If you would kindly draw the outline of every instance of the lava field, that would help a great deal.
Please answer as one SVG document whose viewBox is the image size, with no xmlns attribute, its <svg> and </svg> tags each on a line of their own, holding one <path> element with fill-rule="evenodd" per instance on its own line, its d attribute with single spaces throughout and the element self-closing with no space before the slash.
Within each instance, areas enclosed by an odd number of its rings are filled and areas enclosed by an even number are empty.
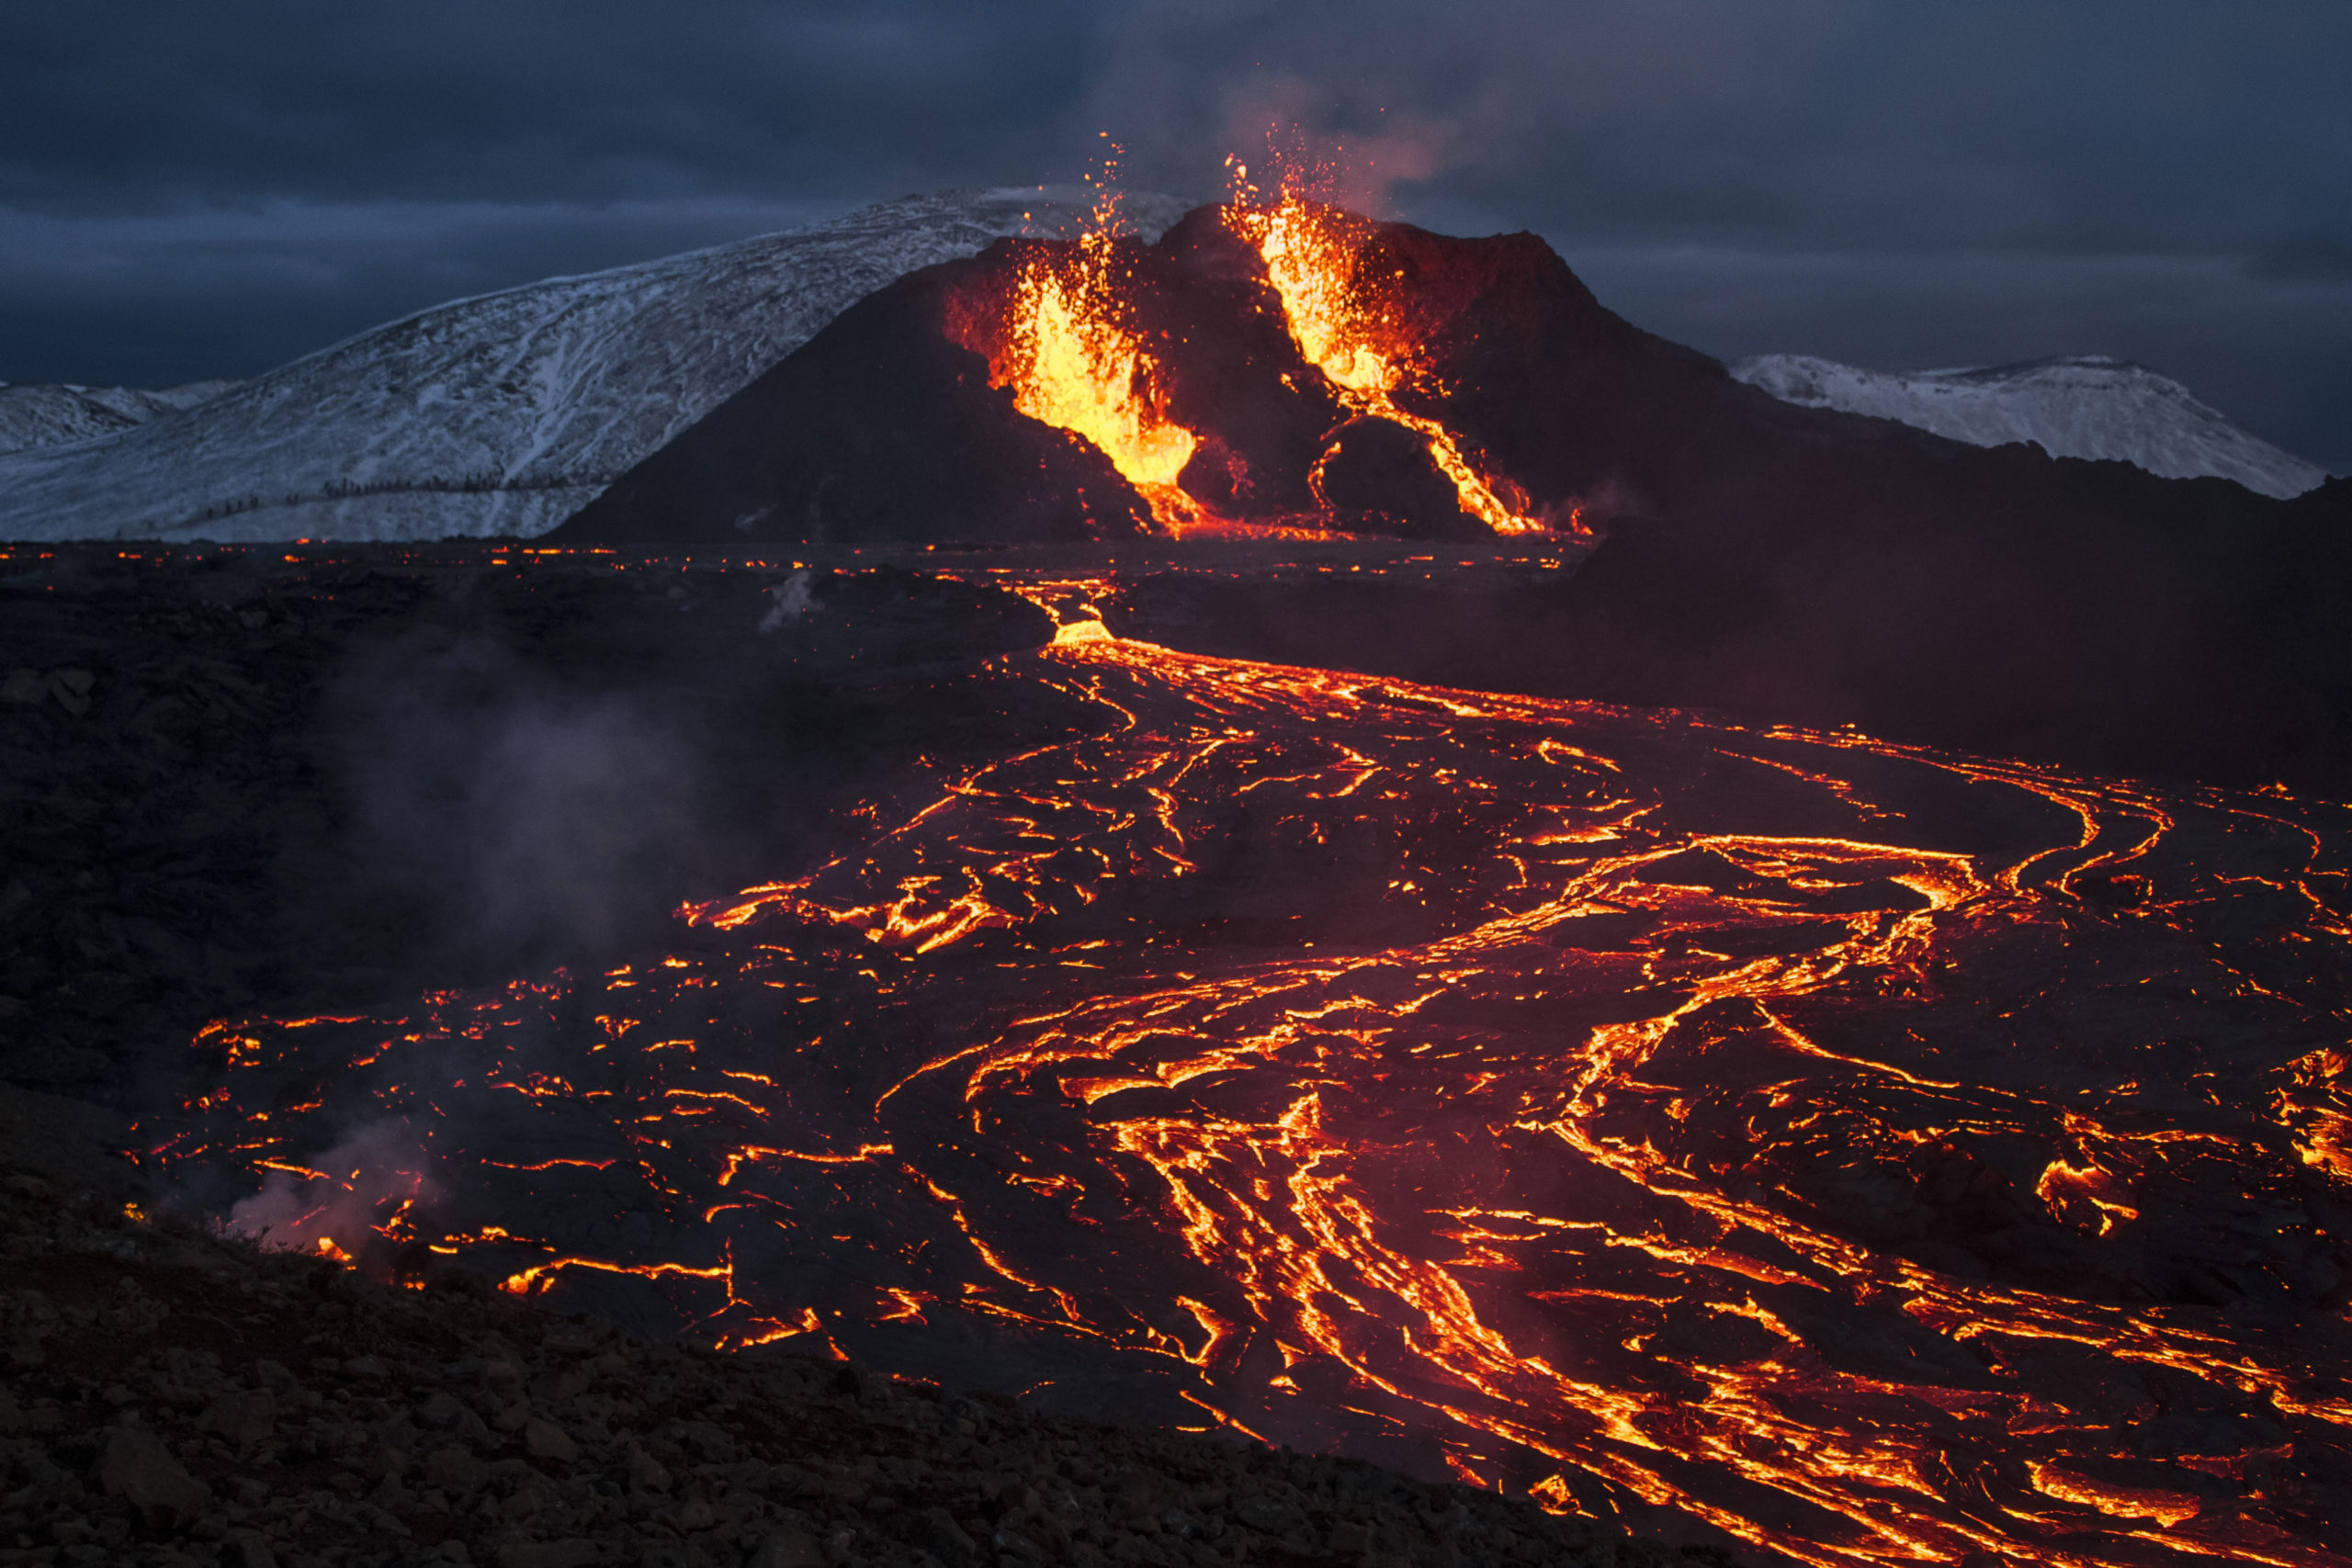
<svg viewBox="0 0 2352 1568">
<path fill-rule="evenodd" d="M 801 1337 L 921 1375 L 991 1382 L 1044 1408 L 1211 1427 L 1507 1488 L 1651 1534 L 1733 1544 L 1766 1562 L 2340 1562 L 2329 1524 L 2352 1507 L 2347 1277 L 2344 807 L 2270 793 L 2154 786 L 1814 732 L 1191 655 L 1113 635 L 1086 613 L 1114 584 L 1069 577 L 1023 586 L 1064 623 L 1053 645 L 989 659 L 985 680 L 1079 716 L 1062 733 L 929 771 L 859 807 L 838 851 L 813 866 L 682 907 L 662 938 L 593 973 L 556 966 L 336 1015 L 225 1017 L 197 1034 L 210 1081 L 141 1129 L 147 1156 L 187 1183 L 240 1182 L 236 1223 L 417 1282 L 455 1265 L 560 1305 L 737 1347 Z"/>
</svg>

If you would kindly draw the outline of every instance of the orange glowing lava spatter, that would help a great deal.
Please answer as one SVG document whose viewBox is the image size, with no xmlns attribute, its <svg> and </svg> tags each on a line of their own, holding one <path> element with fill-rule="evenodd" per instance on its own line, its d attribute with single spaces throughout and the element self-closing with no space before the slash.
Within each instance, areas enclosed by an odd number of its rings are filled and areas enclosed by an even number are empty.
<svg viewBox="0 0 2352 1568">
<path fill-rule="evenodd" d="M 1455 488 L 1463 510 L 1502 536 L 1544 532 L 1545 524 L 1528 513 L 1526 498 L 1507 481 L 1489 481 L 1464 454 L 1455 434 L 1439 420 L 1404 409 L 1396 399 L 1413 368 L 1415 345 L 1405 338 L 1395 305 L 1366 272 L 1351 216 L 1286 188 L 1268 204 L 1249 182 L 1249 165 L 1233 162 L 1234 197 L 1227 212 L 1233 229 L 1258 251 L 1283 304 L 1286 324 L 1303 356 L 1321 372 L 1351 413 L 1397 423 L 1422 435 L 1433 460 Z"/>
<path fill-rule="evenodd" d="M 1020 413 L 1078 435 L 1101 451 L 1148 504 L 1156 529 L 1170 536 L 1217 535 L 1307 539 L 1330 536 L 1323 525 L 1335 511 L 1323 489 L 1323 472 L 1337 447 L 1329 447 L 1306 478 L 1322 514 L 1249 520 L 1222 516 L 1182 488 L 1180 479 L 1202 438 L 1169 412 L 1165 365 L 1134 319 L 1131 292 L 1140 285 L 1120 257 L 1116 195 L 1106 172 L 1090 223 L 1073 248 L 1033 254 L 1023 262 L 988 346 L 991 385 L 1010 389 Z M 1499 536 L 1546 532 L 1521 488 L 1503 476 L 1487 473 L 1456 431 L 1402 400 L 1436 387 L 1396 301 L 1367 270 L 1362 220 L 1289 188 L 1272 202 L 1261 200 L 1244 165 L 1234 164 L 1234 190 L 1225 220 L 1259 255 L 1297 350 L 1323 378 L 1350 420 L 1381 420 L 1414 433 L 1454 491 L 1461 509 Z"/>
<path fill-rule="evenodd" d="M 1119 228 L 1115 192 L 1108 172 L 1097 185 L 1097 199 L 1091 220 L 1071 255 L 1032 255 L 1014 287 L 1001 352 L 991 365 L 991 383 L 1012 389 L 1016 409 L 1032 418 L 1073 433 L 1091 443 L 1145 498 L 1161 532 L 1176 536 L 1205 515 L 1175 481 L 1197 445 L 1193 433 L 1166 416 L 1155 358 L 1122 318 L 1114 244 Z"/>
</svg>

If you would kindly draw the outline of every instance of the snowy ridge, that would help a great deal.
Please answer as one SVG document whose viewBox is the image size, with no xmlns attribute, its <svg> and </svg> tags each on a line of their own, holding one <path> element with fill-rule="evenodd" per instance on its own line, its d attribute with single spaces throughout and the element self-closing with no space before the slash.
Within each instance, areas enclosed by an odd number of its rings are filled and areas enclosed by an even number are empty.
<svg viewBox="0 0 2352 1568">
<path fill-rule="evenodd" d="M 193 408 L 242 384 L 233 380 L 206 380 L 162 389 L 87 387 L 69 384 L 0 384 L 0 454 L 38 446 L 68 444 L 119 432 L 164 415 Z"/>
<path fill-rule="evenodd" d="M 850 303 L 910 270 L 979 251 L 1003 234 L 1058 231 L 1075 219 L 1088 193 L 1023 188 L 909 196 L 799 230 L 581 276 L 558 278 L 435 307 L 311 355 L 177 414 L 71 443 L 0 453 L 0 538 L 392 539 L 541 534 L 817 332 Z M 1129 196 L 1128 218 L 1152 237 L 1183 212 L 1175 197 Z"/>
<path fill-rule="evenodd" d="M 2140 365 L 2104 356 L 2057 357 L 2000 367 L 1900 373 L 1877 372 L 1804 355 L 1768 354 L 1731 365 L 1734 377 L 1792 403 L 1891 419 L 1981 446 L 2033 441 L 2055 457 L 2123 460 L 2167 478 L 2222 477 L 2278 499 L 2291 498 L 2325 481 L 2325 471 L 2256 437 L 2197 399 L 2183 385 Z"/>
</svg>

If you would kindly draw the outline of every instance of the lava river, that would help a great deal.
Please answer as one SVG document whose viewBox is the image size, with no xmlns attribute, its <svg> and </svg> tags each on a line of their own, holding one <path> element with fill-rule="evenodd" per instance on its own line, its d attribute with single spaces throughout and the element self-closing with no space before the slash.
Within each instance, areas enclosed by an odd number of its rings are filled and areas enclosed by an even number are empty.
<svg viewBox="0 0 2352 1568">
<path fill-rule="evenodd" d="M 876 811 L 867 841 L 809 874 L 683 912 L 667 949 L 597 976 L 550 975 L 367 1019 L 223 1021 L 200 1042 L 228 1062 L 218 1089 L 152 1131 L 155 1155 L 187 1176 L 269 1181 L 240 1212 L 286 1242 L 368 1256 L 396 1273 L 452 1253 L 522 1292 L 740 1347 L 785 1338 L 1012 1388 L 1052 1407 L 1211 1426 L 1532 1493 L 1550 1506 L 1801 1562 L 2350 1563 L 2352 1382 L 2341 1242 L 2352 1222 L 2344 809 L 2264 794 L 2157 790 L 1875 742 L 1182 655 L 1100 636 L 1012 659 L 1004 672 L 1082 699 L 1094 724 Z"/>
</svg>

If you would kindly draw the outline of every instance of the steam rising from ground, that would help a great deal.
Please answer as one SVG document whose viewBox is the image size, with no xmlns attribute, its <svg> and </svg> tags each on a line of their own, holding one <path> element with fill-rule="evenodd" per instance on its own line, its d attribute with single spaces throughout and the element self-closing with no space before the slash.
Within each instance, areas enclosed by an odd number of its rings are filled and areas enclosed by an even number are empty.
<svg viewBox="0 0 2352 1568">
<path fill-rule="evenodd" d="M 797 622 L 811 606 L 810 573 L 803 570 L 796 572 L 783 583 L 769 591 L 775 603 L 758 624 L 761 634 L 772 634 Z"/>
<path fill-rule="evenodd" d="M 357 1257 L 368 1246 L 388 1212 L 431 1201 L 438 1190 L 427 1176 L 428 1159 L 401 1120 L 371 1124 L 321 1156 L 314 1169 L 280 1165 L 267 1169 L 260 1191 L 232 1206 L 224 1228 L 274 1249 L 317 1251 L 334 1256 Z"/>
<path fill-rule="evenodd" d="M 591 693 L 523 662 L 497 645 L 476 637 L 445 641 L 420 633 L 386 649 L 345 685 L 350 777 L 360 853 L 371 871 L 425 906 L 453 944 L 536 958 L 612 944 L 639 924 L 649 886 L 664 886 L 679 861 L 707 861 L 708 849 L 695 816 L 691 747 L 675 724 L 657 713 L 652 694 Z"/>
</svg>

